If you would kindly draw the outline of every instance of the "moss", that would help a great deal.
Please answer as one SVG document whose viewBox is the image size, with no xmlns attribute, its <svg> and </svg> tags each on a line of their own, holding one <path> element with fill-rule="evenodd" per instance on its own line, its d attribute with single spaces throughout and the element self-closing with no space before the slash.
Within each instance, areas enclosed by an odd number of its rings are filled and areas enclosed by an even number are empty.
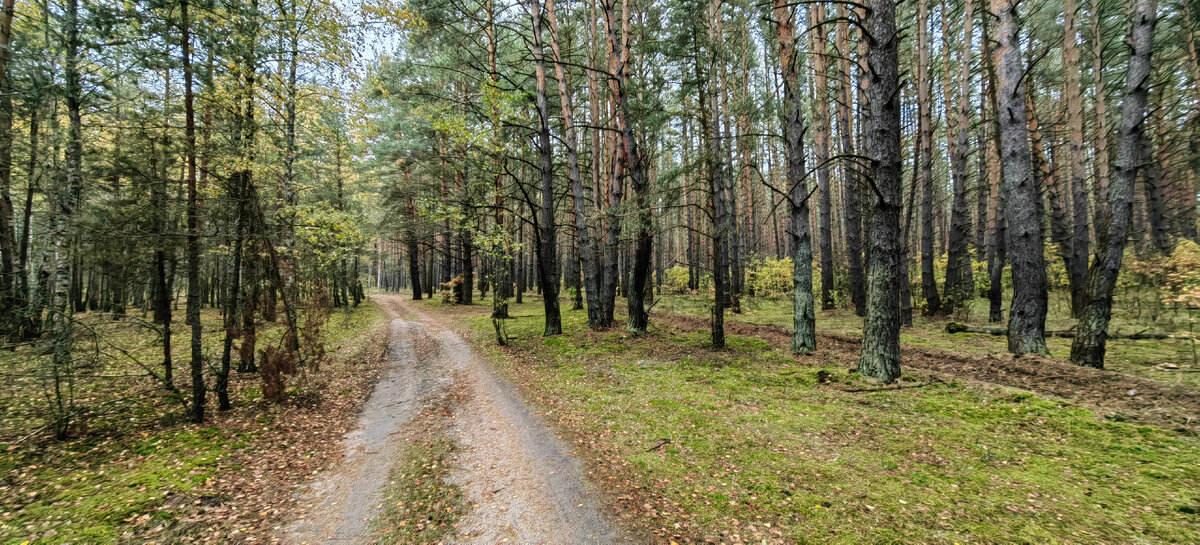
<svg viewBox="0 0 1200 545">
<path fill-rule="evenodd" d="M 1175 507 L 1196 503 L 1188 492 L 1200 488 L 1200 440 L 1160 429 L 1106 421 L 1087 411 L 1028 393 L 938 383 L 900 390 L 848 392 L 862 386 L 841 367 L 789 356 L 754 339 L 731 337 L 732 350 L 714 352 L 701 345 L 702 333 L 662 331 L 639 339 L 588 332 L 577 311 L 565 313 L 563 342 L 543 343 L 535 304 L 511 308 L 521 319 L 509 322 L 516 344 L 507 349 L 486 348 L 505 375 L 525 387 L 572 432 L 602 443 L 590 455 L 594 465 L 613 453 L 633 471 L 631 490 L 654 489 L 661 507 L 651 524 L 699 538 L 728 532 L 755 541 L 776 536 L 799 542 L 1037 542 L 1041 543 L 1200 542 L 1200 519 Z M 645 452 L 660 436 L 673 438 L 669 447 Z M 484 340 L 490 324 L 478 319 L 472 323 Z"/>
<path fill-rule="evenodd" d="M 209 496 L 205 483 L 215 476 L 223 455 L 251 446 L 262 429 L 273 424 L 278 414 L 263 404 L 263 412 L 247 417 L 261 426 L 226 429 L 183 424 L 183 392 L 170 395 L 142 375 L 143 365 L 156 367 L 162 352 L 157 335 L 134 320 L 115 322 L 104 313 L 81 314 L 81 336 L 75 345 L 81 352 L 100 345 L 108 357 L 97 360 L 94 374 L 117 377 L 76 382 L 78 406 L 89 410 L 79 419 L 81 434 L 61 443 L 35 436 L 23 442 L 6 442 L 39 427 L 46 417 L 46 403 L 39 383 L 21 383 L 0 390 L 0 406 L 22 408 L 0 414 L 0 478 L 5 487 L 0 502 L 0 543 L 66 543 L 100 543 L 120 541 L 124 534 L 172 524 L 183 509 L 162 508 L 171 496 L 202 504 L 191 512 L 232 499 Z M 331 350 L 378 324 L 384 311 L 369 301 L 352 311 L 332 311 L 322 331 Z M 256 376 L 233 374 L 230 391 L 235 406 L 253 410 L 261 392 Z M 188 347 L 182 313 L 176 313 L 174 350 L 177 387 L 185 388 Z M 212 308 L 202 312 L 205 351 L 210 357 L 219 356 L 222 341 L 220 312 Z M 0 353 L 0 366 L 37 365 L 38 355 L 26 350 Z M 282 331 L 280 324 L 261 324 L 258 339 L 261 347 L 278 340 Z"/>
</svg>

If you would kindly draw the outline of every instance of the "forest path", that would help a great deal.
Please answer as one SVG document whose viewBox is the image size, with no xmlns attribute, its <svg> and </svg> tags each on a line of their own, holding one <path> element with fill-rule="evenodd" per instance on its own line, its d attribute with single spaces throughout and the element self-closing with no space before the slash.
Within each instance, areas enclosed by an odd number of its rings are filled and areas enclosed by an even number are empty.
<svg viewBox="0 0 1200 545">
<path fill-rule="evenodd" d="M 516 543 L 525 544 L 607 544 L 627 541 L 602 513 L 599 500 L 584 479 L 581 464 L 522 399 L 512 385 L 500 379 L 457 333 L 441 324 L 437 319 L 398 295 L 375 295 L 391 320 L 390 358 L 378 384 L 363 408 L 357 429 L 347 434 L 343 442 L 347 454 L 340 464 L 325 471 L 312 486 L 308 514 L 289 527 L 282 539 L 288 543 L 373 543 L 370 520 L 380 512 L 390 467 L 401 457 L 406 442 L 405 425 L 423 410 L 453 392 L 457 402 L 447 427 L 458 446 L 450 481 L 463 489 L 468 512 L 448 539 L 453 543 L 474 544 Z"/>
</svg>

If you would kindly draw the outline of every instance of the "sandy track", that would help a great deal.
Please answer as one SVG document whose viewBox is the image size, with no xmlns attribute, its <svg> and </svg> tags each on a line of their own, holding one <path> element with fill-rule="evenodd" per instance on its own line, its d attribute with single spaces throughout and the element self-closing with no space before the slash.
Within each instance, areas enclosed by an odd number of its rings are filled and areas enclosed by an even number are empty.
<svg viewBox="0 0 1200 545">
<path fill-rule="evenodd" d="M 389 360 L 379 383 L 364 406 L 357 429 L 344 437 L 345 459 L 323 473 L 307 492 L 310 506 L 305 515 L 288 528 L 282 540 L 288 543 L 372 543 L 370 521 L 379 511 L 388 471 L 403 451 L 405 439 L 403 426 L 434 400 L 453 389 L 461 400 L 449 425 L 459 448 L 451 481 L 463 489 L 469 509 L 450 542 L 468 544 L 589 544 L 625 543 L 627 539 L 603 515 L 596 493 L 584 480 L 581 464 L 519 396 L 513 386 L 497 377 L 457 334 L 399 296 L 383 295 L 376 298 L 392 318 Z M 402 319 L 401 312 L 419 317 L 416 321 Z"/>
</svg>

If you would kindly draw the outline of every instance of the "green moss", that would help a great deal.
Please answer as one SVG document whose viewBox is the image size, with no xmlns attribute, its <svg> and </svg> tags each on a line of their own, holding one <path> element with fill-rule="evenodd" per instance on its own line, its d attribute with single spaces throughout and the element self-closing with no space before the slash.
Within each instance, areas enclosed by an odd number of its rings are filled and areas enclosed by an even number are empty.
<svg viewBox="0 0 1200 545">
<path fill-rule="evenodd" d="M 1200 541 L 1200 518 L 1186 512 L 1200 486 L 1200 441 L 1160 429 L 1102 420 L 1090 412 L 1028 393 L 938 384 L 900 390 L 851 393 L 843 390 L 863 386 L 838 366 L 792 357 L 755 339 L 731 336 L 729 350 L 715 352 L 703 347 L 704 333 L 662 331 L 636 340 L 613 332 L 596 338 L 581 321 L 565 319 L 562 340 L 542 342 L 535 304 L 512 309 L 522 318 L 509 324 L 521 362 L 514 364 L 495 348 L 487 348 L 506 375 L 533 390 L 575 431 L 601 439 L 629 463 L 642 487 L 656 486 L 666 505 L 655 525 L 678 525 L 695 535 L 718 535 L 724 531 L 754 537 L 750 524 L 765 537 L 770 528 L 797 542 L 1095 543 Z M 645 452 L 658 437 L 673 438 L 668 448 Z M 472 325 L 485 333 L 491 324 L 476 320 Z"/>
<path fill-rule="evenodd" d="M 182 423 L 184 391 L 170 395 L 142 375 L 144 364 L 156 369 L 162 351 L 156 334 L 133 320 L 114 322 L 105 314 L 93 313 L 80 316 L 82 334 L 76 345 L 81 352 L 99 345 L 108 357 L 96 361 L 92 373 L 118 378 L 76 381 L 78 407 L 92 411 L 82 422 L 94 432 L 59 443 L 39 436 L 17 444 L 0 441 L 0 479 L 6 483 L 0 503 L 0 543 L 103 543 L 120 541 L 127 532 L 171 525 L 175 515 L 186 510 L 160 509 L 171 495 L 216 504 L 234 499 L 209 497 L 204 483 L 214 476 L 224 454 L 252 446 L 260 431 L 196 426 Z M 45 423 L 47 406 L 40 383 L 20 382 L 0 390 L 0 407 L 19 409 L 0 412 L 0 437 L 20 437 Z M 322 331 L 330 352 L 381 322 L 383 310 L 369 300 L 353 311 L 332 311 Z M 202 314 L 205 354 L 218 358 L 223 340 L 220 312 L 207 308 Z M 186 365 L 189 358 L 182 313 L 176 313 L 174 354 L 178 387 L 186 388 Z M 230 391 L 235 406 L 246 407 L 262 395 L 255 376 L 234 375 Z M 0 352 L 0 366 L 37 366 L 40 356 L 30 351 Z M 260 346 L 277 342 L 282 331 L 280 324 L 264 323 L 258 334 Z M 267 428 L 275 421 L 276 413 L 266 412 L 247 417 Z"/>
</svg>

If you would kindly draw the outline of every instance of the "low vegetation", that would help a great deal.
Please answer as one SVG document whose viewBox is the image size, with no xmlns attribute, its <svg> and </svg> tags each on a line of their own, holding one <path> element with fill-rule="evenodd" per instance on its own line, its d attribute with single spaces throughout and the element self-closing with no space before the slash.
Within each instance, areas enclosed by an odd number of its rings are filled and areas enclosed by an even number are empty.
<svg viewBox="0 0 1200 545">
<path fill-rule="evenodd" d="M 311 373 L 293 383 L 287 403 L 263 401 L 258 375 L 234 373 L 230 387 L 234 410 L 215 414 L 205 425 L 186 424 L 186 406 L 142 372 L 141 361 L 153 361 L 158 349 L 153 332 L 133 321 L 109 322 L 107 316 L 83 315 L 81 321 L 105 328 L 105 341 L 125 357 L 98 358 L 94 376 L 77 382 L 76 402 L 87 424 L 67 442 L 27 432 L 43 426 L 45 393 L 37 381 L 9 378 L 11 387 L 0 390 L 6 409 L 0 430 L 0 543 L 101 543 L 132 539 L 166 540 L 188 533 L 199 541 L 219 541 L 241 534 L 270 535 L 273 521 L 290 515 L 290 486 L 302 482 L 341 451 L 330 447 L 345 431 L 374 380 L 386 340 L 380 307 L 368 302 L 351 312 L 334 312 L 323 329 L 332 357 L 320 373 Z M 264 346 L 279 339 L 282 327 L 272 324 L 259 331 Z M 27 350 L 0 353 L 0 367 L 11 369 Z M 207 310 L 203 315 L 206 328 L 219 328 L 219 313 Z M 205 352 L 217 352 L 221 336 L 208 334 Z M 188 347 L 178 344 L 180 357 Z"/>
<path fill-rule="evenodd" d="M 482 315 L 469 321 L 477 343 L 581 449 L 622 515 L 654 528 L 655 541 L 792 542 L 1045 542 L 1049 543 L 1194 542 L 1200 538 L 1198 482 L 1200 445 L 1195 436 L 1154 427 L 1109 421 L 1069 401 L 967 381 L 945 382 L 909 372 L 897 387 L 881 387 L 846 371 L 857 355 L 842 348 L 821 348 L 813 356 L 791 357 L 784 348 L 756 338 L 732 335 L 725 351 L 708 348 L 708 332 L 679 325 L 659 314 L 649 334 L 635 338 L 621 331 L 589 331 L 583 311 L 564 312 L 564 336 L 541 338 L 540 304 L 511 305 L 510 346 L 495 347 L 490 319 Z"/>
</svg>

